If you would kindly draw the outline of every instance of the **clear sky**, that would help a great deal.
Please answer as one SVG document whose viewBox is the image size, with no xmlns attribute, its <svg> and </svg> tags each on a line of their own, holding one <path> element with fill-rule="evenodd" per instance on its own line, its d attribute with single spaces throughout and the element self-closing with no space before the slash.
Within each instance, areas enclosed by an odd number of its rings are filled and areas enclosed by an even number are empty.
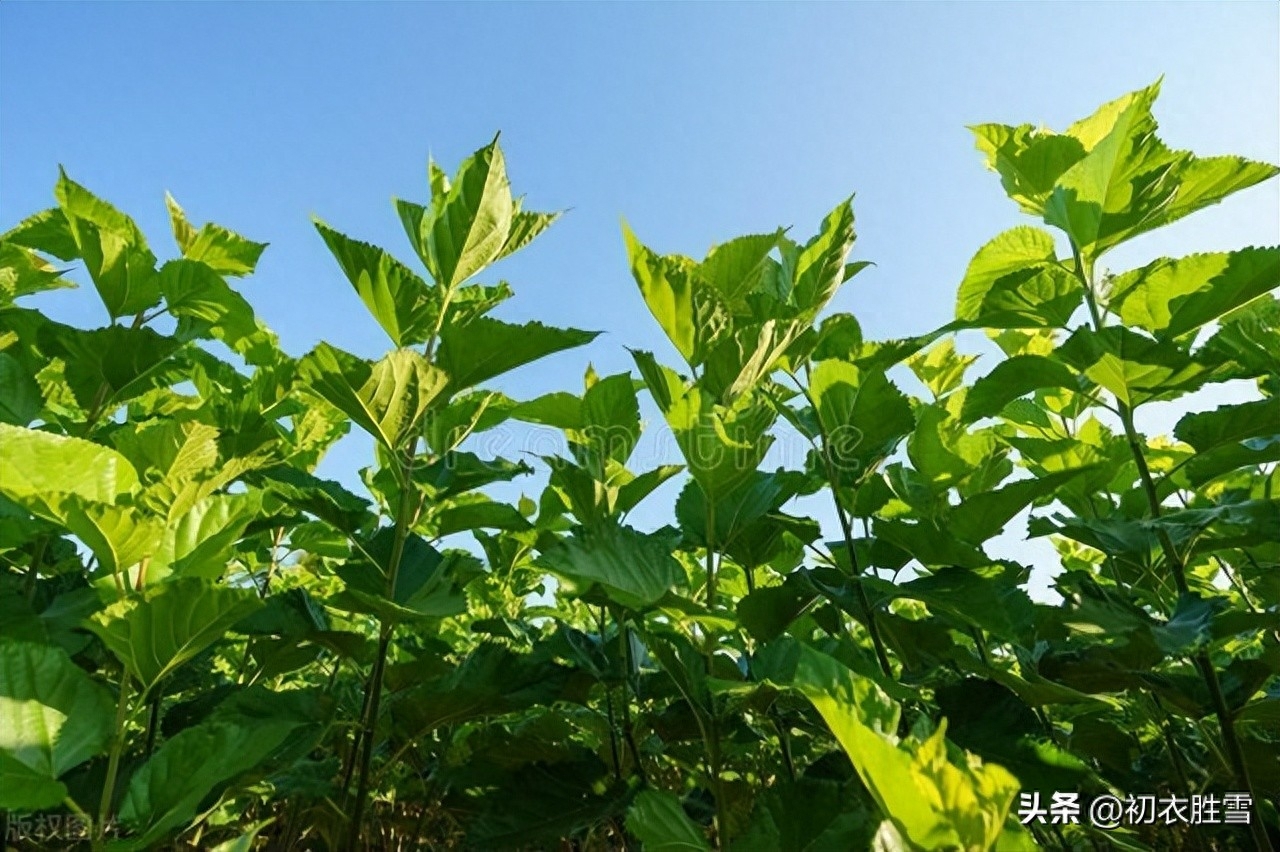
<svg viewBox="0 0 1280 852">
<path fill-rule="evenodd" d="M 854 311 L 873 338 L 921 333 L 950 320 L 957 283 L 971 255 L 986 239 L 1023 220 L 977 155 L 965 125 L 989 121 L 1064 126 L 1105 101 L 1165 76 L 1157 112 L 1163 137 L 1174 147 L 1280 161 L 1280 3 L 1196 3 L 508 4 L 360 3 L 6 3 L 0 4 L 0 230 L 50 203 L 58 167 L 137 218 L 162 258 L 172 252 L 162 194 L 169 189 L 196 221 L 212 220 L 272 245 L 242 289 L 291 354 L 300 355 L 322 338 L 371 358 L 387 346 L 308 221 L 314 212 L 339 229 L 412 258 L 389 199 L 424 199 L 427 151 L 449 169 L 500 129 L 514 188 L 535 209 L 573 208 L 550 233 L 496 270 L 517 289 L 499 316 L 607 331 L 592 345 L 522 369 L 498 385 L 518 398 L 556 389 L 576 389 L 588 359 L 603 374 L 631 367 L 624 346 L 654 349 L 669 364 L 677 361 L 630 280 L 619 230 L 621 216 L 656 250 L 696 254 L 731 236 L 789 225 L 806 238 L 833 204 L 854 191 L 859 237 L 854 256 L 876 262 L 837 297 L 835 309 Z M 1280 240 L 1280 182 L 1274 180 L 1112 254 L 1117 267 L 1156 257 Z M 59 292 L 40 304 L 58 318 L 88 326 L 107 321 L 91 293 Z M 355 440 L 341 446 L 324 471 L 351 483 L 368 447 Z M 518 434 L 508 454 L 529 444 Z"/>
</svg>

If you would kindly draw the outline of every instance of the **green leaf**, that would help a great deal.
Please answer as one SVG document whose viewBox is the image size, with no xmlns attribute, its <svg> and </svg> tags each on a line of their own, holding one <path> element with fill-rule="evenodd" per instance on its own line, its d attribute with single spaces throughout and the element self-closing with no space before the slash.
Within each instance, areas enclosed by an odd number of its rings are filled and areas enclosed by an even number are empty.
<svg viewBox="0 0 1280 852">
<path fill-rule="evenodd" d="M 1265 399 L 1220 407 L 1212 411 L 1192 412 L 1182 417 L 1175 426 L 1174 434 L 1179 440 L 1191 445 L 1199 453 L 1205 453 L 1216 448 L 1260 438 L 1273 438 L 1280 433 L 1280 398 L 1274 397 Z"/>
<path fill-rule="evenodd" d="M 383 527 L 361 545 L 366 559 L 350 561 L 336 569 L 346 588 L 345 592 L 329 601 L 333 605 L 351 611 L 373 613 L 388 622 L 442 618 L 466 611 L 466 600 L 454 583 L 446 559 L 422 537 L 411 534 L 405 539 L 398 566 L 392 565 L 395 537 L 394 528 Z M 388 595 L 388 581 L 392 567 L 396 567 L 395 584 Z"/>
<path fill-rule="evenodd" d="M 986 760 L 996 761 L 1017 774 L 1024 790 L 1039 790 L 1044 798 L 1050 798 L 1053 790 L 1078 789 L 1087 784 L 1092 774 L 1087 764 L 1053 743 L 1033 710 L 1008 688 L 990 680 L 967 678 L 937 691 L 938 704 L 947 721 L 948 738 L 961 747 L 979 754 Z"/>
<path fill-rule="evenodd" d="M 746 394 L 727 406 L 721 405 L 698 387 L 693 387 L 671 401 L 665 417 L 674 434 L 689 471 L 708 498 L 713 502 L 730 493 L 750 477 L 764 458 L 774 439 L 767 431 L 775 419 L 774 410 L 763 400 Z"/>
<path fill-rule="evenodd" d="M 970 422 L 997 415 L 1009 403 L 1035 390 L 1043 388 L 1077 388 L 1080 382 L 1070 368 L 1053 358 L 1039 355 L 1017 355 L 1002 361 L 987 375 L 977 380 L 966 394 L 961 413 L 961 421 Z"/>
<path fill-rule="evenodd" d="M 845 279 L 845 260 L 855 240 L 852 196 L 838 205 L 824 218 L 819 233 L 802 248 L 795 262 L 791 300 L 799 308 L 802 317 L 811 320 L 823 309 Z"/>
<path fill-rule="evenodd" d="M 678 798 L 670 793 L 653 790 L 643 790 L 637 795 L 628 811 L 626 821 L 627 829 L 641 841 L 645 852 L 676 852 L 683 850 L 711 850 L 704 833 L 686 814 Z"/>
<path fill-rule="evenodd" d="M 1209 339 L 1197 354 L 1199 359 L 1211 363 L 1231 362 L 1242 367 L 1248 376 L 1280 376 L 1280 364 L 1273 354 L 1280 350 L 1280 301 L 1270 294 L 1262 297 L 1222 318 L 1219 330 Z M 1275 395 L 1277 384 L 1273 379 L 1271 395 Z"/>
<path fill-rule="evenodd" d="M 0 423 L 13 424 L 19 426 L 26 426 L 38 416 L 44 405 L 43 397 L 39 386 L 34 378 L 18 360 L 6 352 L 0 352 Z"/>
<path fill-rule="evenodd" d="M 909 751 L 895 744 L 899 708 L 869 680 L 858 676 L 830 657 L 798 643 L 786 643 L 780 647 L 793 661 L 793 685 L 809 698 L 848 755 L 871 796 L 901 834 L 917 846 L 928 849 L 947 847 L 989 849 L 998 837 L 1019 785 L 1017 780 L 1001 767 L 970 759 L 966 766 L 956 766 L 946 760 L 945 724 L 930 738 Z"/>
<path fill-rule="evenodd" d="M 907 365 L 912 371 L 928 388 L 936 400 L 945 396 L 961 386 L 968 368 L 980 358 L 976 355 L 960 355 L 955 351 L 954 340 L 948 337 L 926 351 L 915 355 L 907 359 Z"/>
<path fill-rule="evenodd" d="M 236 589 L 193 578 L 181 578 L 147 589 L 143 596 L 126 598 L 95 614 L 86 626 L 93 631 L 148 691 L 159 681 L 223 637 L 230 627 L 262 606 L 256 594 L 246 589 Z"/>
<path fill-rule="evenodd" d="M 5 449 L 0 455 L 0 493 L 44 517 L 56 519 L 60 516 L 50 501 L 53 494 L 74 495 L 86 501 L 111 504 L 121 496 L 135 491 L 139 485 L 137 473 L 124 456 L 106 447 L 79 439 L 0 423 L 0 445 Z"/>
<path fill-rule="evenodd" d="M 67 217 L 60 208 L 54 207 L 29 216 L 12 229 L 0 236 L 0 241 L 6 242 L 51 255 L 63 261 L 71 261 L 80 257 L 80 251 Z"/>
<path fill-rule="evenodd" d="M 1226 601 L 1219 598 L 1203 598 L 1192 592 L 1180 597 L 1174 611 L 1165 623 L 1152 628 L 1151 632 L 1160 648 L 1168 655 L 1184 656 L 1204 649 L 1212 639 L 1215 616 L 1226 607 Z"/>
<path fill-rule="evenodd" d="M 844 485 L 851 485 L 871 471 L 892 452 L 916 423 L 907 397 L 879 371 L 862 371 L 851 363 L 832 359 L 820 362 L 811 372 L 809 392 L 815 402 L 824 435 L 823 451 Z"/>
<path fill-rule="evenodd" d="M 970 127 L 976 138 L 976 146 L 985 156 L 987 168 L 999 173 L 1005 192 L 1027 214 L 1042 215 L 1045 203 L 1058 178 L 1085 155 L 1087 149 L 1080 139 L 1067 134 L 1058 134 L 1026 124 L 1017 127 L 995 124 L 984 124 Z"/>
<path fill-rule="evenodd" d="M 40 773 L 11 756 L 6 751 L 0 750 L 0 806 L 20 812 L 57 808 L 69 794 L 65 785 Z"/>
<path fill-rule="evenodd" d="M 1122 403 L 1132 408 L 1153 400 L 1173 398 L 1197 389 L 1218 376 L 1231 377 L 1227 370 L 1210 367 L 1192 360 L 1184 350 L 1172 342 L 1154 340 L 1122 326 L 1110 326 L 1098 332 L 1082 326 L 1056 351 L 1061 360 L 1083 373 L 1085 377 L 1110 391 Z"/>
<path fill-rule="evenodd" d="M 319 220 L 314 220 L 315 226 L 366 307 L 398 348 L 425 342 L 434 331 L 440 308 L 436 294 L 418 275 L 379 247 L 352 239 L 330 228 Z"/>
<path fill-rule="evenodd" d="M 803 777 L 793 782 L 779 782 L 757 798 L 751 822 L 743 836 L 734 840 L 734 852 L 822 852 L 826 850 L 870 849 L 877 818 L 853 792 L 850 785 L 822 779 Z"/>
<path fill-rule="evenodd" d="M 517 326 L 484 316 L 462 327 L 452 326 L 441 332 L 437 363 L 448 374 L 449 394 L 454 394 L 553 353 L 585 344 L 597 337 L 599 332 L 553 328 L 534 321 Z"/>
<path fill-rule="evenodd" d="M 83 331 L 65 327 L 51 330 L 43 336 L 42 343 L 47 353 L 64 360 L 64 377 L 78 404 L 93 417 L 106 415 L 125 402 L 174 379 L 178 364 L 173 357 L 183 346 L 183 342 L 175 337 L 161 335 L 150 329 L 113 325 L 105 328 Z"/>
<path fill-rule="evenodd" d="M 429 363 L 418 352 L 408 349 L 393 350 L 377 362 L 371 363 L 322 342 L 298 363 L 298 374 L 317 394 L 342 411 L 357 424 L 393 452 L 402 448 L 406 441 L 419 434 L 426 413 L 448 384 L 449 376 Z"/>
<path fill-rule="evenodd" d="M 155 269 L 156 258 L 149 249 L 144 237 L 133 220 L 70 179 L 62 172 L 55 193 L 81 258 L 111 318 L 133 315 L 155 306 L 161 300 Z"/>
<path fill-rule="evenodd" d="M 190 821 L 203 799 L 217 786 L 252 768 L 273 752 L 298 725 L 296 721 L 267 720 L 255 720 L 252 726 L 222 722 L 213 722 L 192 727 L 167 740 L 132 776 L 120 807 L 119 819 L 139 831 L 140 836 L 131 839 L 131 848 L 149 848 L 171 830 Z"/>
<path fill-rule="evenodd" d="M 11 305 L 18 298 L 54 289 L 76 287 L 74 283 L 61 277 L 62 272 L 54 267 L 34 252 L 12 241 L 4 236 L 0 241 L 0 307 Z"/>
<path fill-rule="evenodd" d="M 663 537 L 647 535 L 629 527 L 611 523 L 578 531 L 539 557 L 537 564 L 563 577 L 581 594 L 598 584 L 610 599 L 630 609 L 643 609 L 655 604 L 673 587 L 685 581 L 685 575 L 679 564 L 671 555 L 670 543 Z"/>
<path fill-rule="evenodd" d="M 55 808 L 67 794 L 56 779 L 88 759 L 102 753 L 110 739 L 114 701 L 108 691 L 87 676 L 63 650 L 45 645 L 0 640 L 0 780 L 0 806 L 7 808 Z"/>
<path fill-rule="evenodd" d="M 778 245 L 782 234 L 780 230 L 772 234 L 750 235 L 737 238 L 723 244 L 713 247 L 699 267 L 699 272 L 703 280 L 717 291 L 725 303 L 736 312 L 749 311 L 746 302 L 748 296 L 760 286 L 766 270 L 768 256 Z"/>
<path fill-rule="evenodd" d="M 256 494 L 214 494 L 197 500 L 179 515 L 170 517 L 166 525 L 162 544 L 155 553 L 153 568 L 162 568 L 174 574 L 216 580 L 226 572 L 233 545 L 243 537 L 248 526 L 259 514 L 261 507 L 261 496 Z M 154 583 L 164 575 L 149 568 L 146 580 Z"/>
<path fill-rule="evenodd" d="M 947 512 L 946 528 L 960 540 L 978 546 L 999 533 L 1012 518 L 1035 500 L 1055 493 L 1062 485 L 1087 472 L 1091 468 L 1077 468 L 1013 482 L 1000 488 L 971 496 Z"/>
<path fill-rule="evenodd" d="M 498 255 L 499 260 L 514 253 L 527 245 L 560 218 L 561 212 L 542 212 L 517 210 L 513 212 L 508 236 Z"/>
<path fill-rule="evenodd" d="M 760 588 L 742 597 L 737 604 L 738 621 L 757 641 L 768 642 L 781 636 L 794 620 L 812 604 L 817 595 L 801 581 L 798 575 L 790 575 L 782 585 Z"/>
<path fill-rule="evenodd" d="M 499 257 L 510 236 L 514 208 L 503 155 L 496 139 L 464 161 L 446 192 L 436 195 L 421 221 L 418 243 L 422 257 L 433 277 L 445 290 L 450 290 L 474 275 Z"/>
<path fill-rule="evenodd" d="M 188 220 L 185 213 L 172 196 L 166 193 L 166 203 L 175 240 L 186 259 L 204 263 L 219 274 L 235 276 L 247 275 L 253 272 L 267 244 L 251 241 L 227 229 L 212 223 L 207 223 L 197 230 Z"/>
<path fill-rule="evenodd" d="M 676 255 L 662 256 L 645 247 L 624 223 L 624 235 L 632 274 L 650 311 L 686 362 L 693 367 L 704 362 L 713 344 L 730 326 L 729 310 L 715 288 L 702 280 L 698 265 L 689 258 Z"/>
<path fill-rule="evenodd" d="M 1143 267 L 1119 276 L 1112 283 L 1113 296 L 1110 304 L 1125 324 L 1145 329 L 1162 338 L 1173 338 L 1198 328 L 1280 286 L 1280 248 L 1247 248 L 1240 251 L 1193 255 L 1178 259 L 1161 258 Z"/>
<path fill-rule="evenodd" d="M 108 576 L 127 571 L 153 556 L 161 547 L 164 534 L 163 520 L 158 517 L 146 514 L 127 504 L 111 505 L 86 501 L 74 495 L 66 495 L 53 504 L 53 511 L 58 520 L 84 543 L 98 559 L 101 576 Z M 130 572 L 121 581 L 136 585 L 138 572 Z"/>
<path fill-rule="evenodd" d="M 1046 223 L 1062 228 L 1086 257 L 1095 260 L 1102 252 L 1137 235 L 1169 223 L 1276 174 L 1276 167 L 1233 157 L 1198 159 L 1188 152 L 1172 151 L 1155 136 L 1156 123 L 1151 110 L 1160 88 L 1160 82 L 1131 94 L 1116 105 L 1114 123 L 1089 151 L 1058 178 L 1043 211 Z"/>
<path fill-rule="evenodd" d="M 1082 302 L 1083 290 L 1077 278 L 1057 261 L 1053 237 L 1043 230 L 1027 226 L 1020 226 L 1002 233 L 986 244 L 973 258 L 959 287 L 955 317 L 967 325 L 996 328 L 1064 327 Z"/>
<path fill-rule="evenodd" d="M 238 293 L 231 289 L 214 268 L 200 261 L 186 259 L 166 262 L 158 274 L 159 286 L 171 314 L 180 319 L 179 335 L 212 336 L 246 358 L 250 364 L 269 364 L 273 362 L 274 349 L 277 343 L 276 337 L 259 322 L 248 302 Z"/>
</svg>

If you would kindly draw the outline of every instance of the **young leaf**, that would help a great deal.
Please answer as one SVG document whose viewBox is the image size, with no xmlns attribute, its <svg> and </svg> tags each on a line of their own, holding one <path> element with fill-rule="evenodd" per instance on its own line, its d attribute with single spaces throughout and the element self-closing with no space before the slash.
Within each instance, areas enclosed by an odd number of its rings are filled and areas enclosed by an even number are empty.
<svg viewBox="0 0 1280 852">
<path fill-rule="evenodd" d="M 718 292 L 703 280 L 697 264 L 689 258 L 675 255 L 668 256 L 658 255 L 642 244 L 624 222 L 624 237 L 633 276 L 650 311 L 689 366 L 699 365 L 705 360 L 712 345 L 730 326 L 730 313 Z"/>
<path fill-rule="evenodd" d="M 1043 230 L 1027 226 L 1020 226 L 998 235 L 979 250 L 970 263 L 958 291 L 956 317 L 967 325 L 997 328 L 1064 327 L 1083 300 L 1083 290 L 1077 278 L 1057 261 L 1053 237 Z"/>
<path fill-rule="evenodd" d="M 554 328 L 535 322 L 515 325 L 482 316 L 463 327 L 451 326 L 441 333 L 437 362 L 448 375 L 448 388 L 451 395 L 555 352 L 585 344 L 597 337 L 599 332 Z"/>
<path fill-rule="evenodd" d="M 212 223 L 207 223 L 197 230 L 191 225 L 185 213 L 172 196 L 166 193 L 166 203 L 169 213 L 174 236 L 184 257 L 189 260 L 202 262 L 221 275 L 238 276 L 252 274 L 267 244 L 251 241 L 227 229 Z"/>
<path fill-rule="evenodd" d="M 77 256 L 81 257 L 104 304 L 113 319 L 138 313 L 154 306 L 160 301 L 160 295 L 155 270 L 156 258 L 149 249 L 142 233 L 131 219 L 69 178 L 62 172 L 55 193 L 77 247 Z"/>
<path fill-rule="evenodd" d="M 386 332 L 395 346 L 400 347 L 422 343 L 433 333 L 440 308 L 436 294 L 421 278 L 382 249 L 346 236 L 315 219 L 315 226 L 366 307 Z"/>
<path fill-rule="evenodd" d="M 318 394 L 339 409 L 391 451 L 399 451 L 406 441 L 420 432 L 423 418 L 449 382 L 449 375 L 433 366 L 414 350 L 398 348 L 377 362 L 371 363 L 322 342 L 298 363 L 298 375 Z"/>
<path fill-rule="evenodd" d="M 445 194 L 434 196 L 430 207 L 421 222 L 419 240 L 428 269 L 443 288 L 451 290 L 497 259 L 510 234 L 514 208 L 503 155 L 496 138 L 492 143 L 476 152 L 463 163 Z"/>
<path fill-rule="evenodd" d="M 855 240 L 852 196 L 837 206 L 824 218 L 819 233 L 802 248 L 795 263 L 791 301 L 800 311 L 802 317 L 811 320 L 823 309 L 845 279 L 845 260 Z"/>
</svg>

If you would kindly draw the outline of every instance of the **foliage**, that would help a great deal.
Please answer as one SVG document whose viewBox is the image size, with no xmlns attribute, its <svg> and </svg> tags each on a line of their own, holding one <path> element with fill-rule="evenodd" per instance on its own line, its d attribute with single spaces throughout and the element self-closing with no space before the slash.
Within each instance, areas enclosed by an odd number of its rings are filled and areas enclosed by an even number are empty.
<svg viewBox="0 0 1280 852">
<path fill-rule="evenodd" d="M 1155 133 L 1157 84 L 1109 103 L 1063 132 L 987 123 L 973 128 L 979 149 L 1019 209 L 1041 221 L 999 234 L 977 252 L 959 284 L 954 323 L 903 340 L 867 341 L 853 315 L 827 310 L 839 289 L 858 273 L 852 199 L 839 202 L 806 239 L 784 229 L 728 240 L 700 259 L 662 254 L 623 229 L 632 276 L 680 365 L 634 350 L 638 376 L 586 373 L 582 390 L 515 401 L 486 383 L 597 334 L 492 317 L 513 288 L 479 281 L 557 220 L 513 195 L 497 138 L 448 175 L 432 161 L 427 203 L 394 202 L 416 260 L 410 264 L 317 220 L 316 231 L 390 346 L 372 359 L 322 343 L 298 359 L 285 353 L 231 280 L 251 275 L 266 246 L 212 223 L 197 227 L 167 198 L 177 256 L 162 262 L 132 219 L 61 173 L 52 206 L 0 237 L 0 809 L 82 817 L 92 848 L 894 850 L 1269 848 L 1280 781 L 1280 473 L 1280 248 L 1258 247 L 1155 260 L 1127 272 L 1104 267 L 1107 251 L 1275 175 L 1271 165 L 1171 150 Z M 1252 793 L 1252 826 L 1164 824 L 1105 833 L 1086 824 L 1021 824 L 1014 809 L 1020 793 Z M 547 480 L 538 498 L 507 505 L 485 489 L 535 472 L 527 461 L 477 456 L 473 436 L 511 421 L 559 431 L 564 450 L 536 459 Z M 1028 596 L 1031 566 L 991 555 L 994 538 L 1022 526 L 1055 547 L 1054 606 Z M 104 328 L 75 329 L 27 306 L 72 283 L 75 263 L 107 312 Z M 373 462 L 344 484 L 317 476 L 319 460 L 353 426 L 373 439 Z M 635 458 L 647 402 L 673 434 L 682 462 L 647 467 Z M 685 479 L 667 527 L 641 530 L 631 512 L 673 476 Z M 1144 435 L 1142 409 L 1174 399 L 1190 404 L 1171 436 Z M 810 448 L 802 470 L 767 469 L 770 446 L 785 439 Z M 1196 392 L 1230 381 L 1252 387 L 1248 399 L 1210 408 Z M 836 530 L 793 512 L 800 496 L 828 505 Z"/>
</svg>

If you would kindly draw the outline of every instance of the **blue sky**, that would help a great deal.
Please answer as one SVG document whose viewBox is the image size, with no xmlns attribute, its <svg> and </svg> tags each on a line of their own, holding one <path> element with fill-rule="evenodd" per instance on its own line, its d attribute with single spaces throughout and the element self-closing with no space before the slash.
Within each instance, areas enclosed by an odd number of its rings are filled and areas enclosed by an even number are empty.
<svg viewBox="0 0 1280 852">
<path fill-rule="evenodd" d="M 322 338 L 369 357 L 387 347 L 308 221 L 314 212 L 342 231 L 412 257 L 389 201 L 392 196 L 423 199 L 427 151 L 448 168 L 501 130 L 514 187 L 536 209 L 573 208 L 547 236 L 497 269 L 518 291 L 499 315 L 607 331 L 594 344 L 523 369 L 498 385 L 517 397 L 578 387 L 588 360 L 603 374 L 631 367 L 624 346 L 651 348 L 671 364 L 677 358 L 649 316 L 629 275 L 619 229 L 621 216 L 655 249 L 700 255 L 714 242 L 787 224 L 806 237 L 829 208 L 853 191 L 859 236 L 854 256 L 877 263 L 837 296 L 834 308 L 855 312 L 871 337 L 918 334 L 950 320 L 956 284 L 977 247 L 1022 219 L 974 150 L 966 125 L 988 121 L 1063 126 L 1117 95 L 1166 77 L 1157 110 L 1163 136 L 1173 146 L 1280 162 L 1280 5 L 1271 2 L 1180 4 L 650 4 L 48 4 L 0 3 L 0 230 L 50 203 L 58 166 L 135 217 L 163 258 L 172 252 L 162 194 L 170 190 L 196 221 L 212 220 L 272 245 L 242 289 L 291 354 L 301 354 Z M 1273 181 L 1114 253 L 1110 262 L 1123 268 L 1159 255 L 1276 242 L 1280 237 L 1280 182 Z M 98 326 L 106 316 L 89 292 L 53 293 L 40 306 L 65 321 Z M 325 470 L 346 480 L 368 459 L 366 446 L 355 440 L 342 445 Z"/>
</svg>

